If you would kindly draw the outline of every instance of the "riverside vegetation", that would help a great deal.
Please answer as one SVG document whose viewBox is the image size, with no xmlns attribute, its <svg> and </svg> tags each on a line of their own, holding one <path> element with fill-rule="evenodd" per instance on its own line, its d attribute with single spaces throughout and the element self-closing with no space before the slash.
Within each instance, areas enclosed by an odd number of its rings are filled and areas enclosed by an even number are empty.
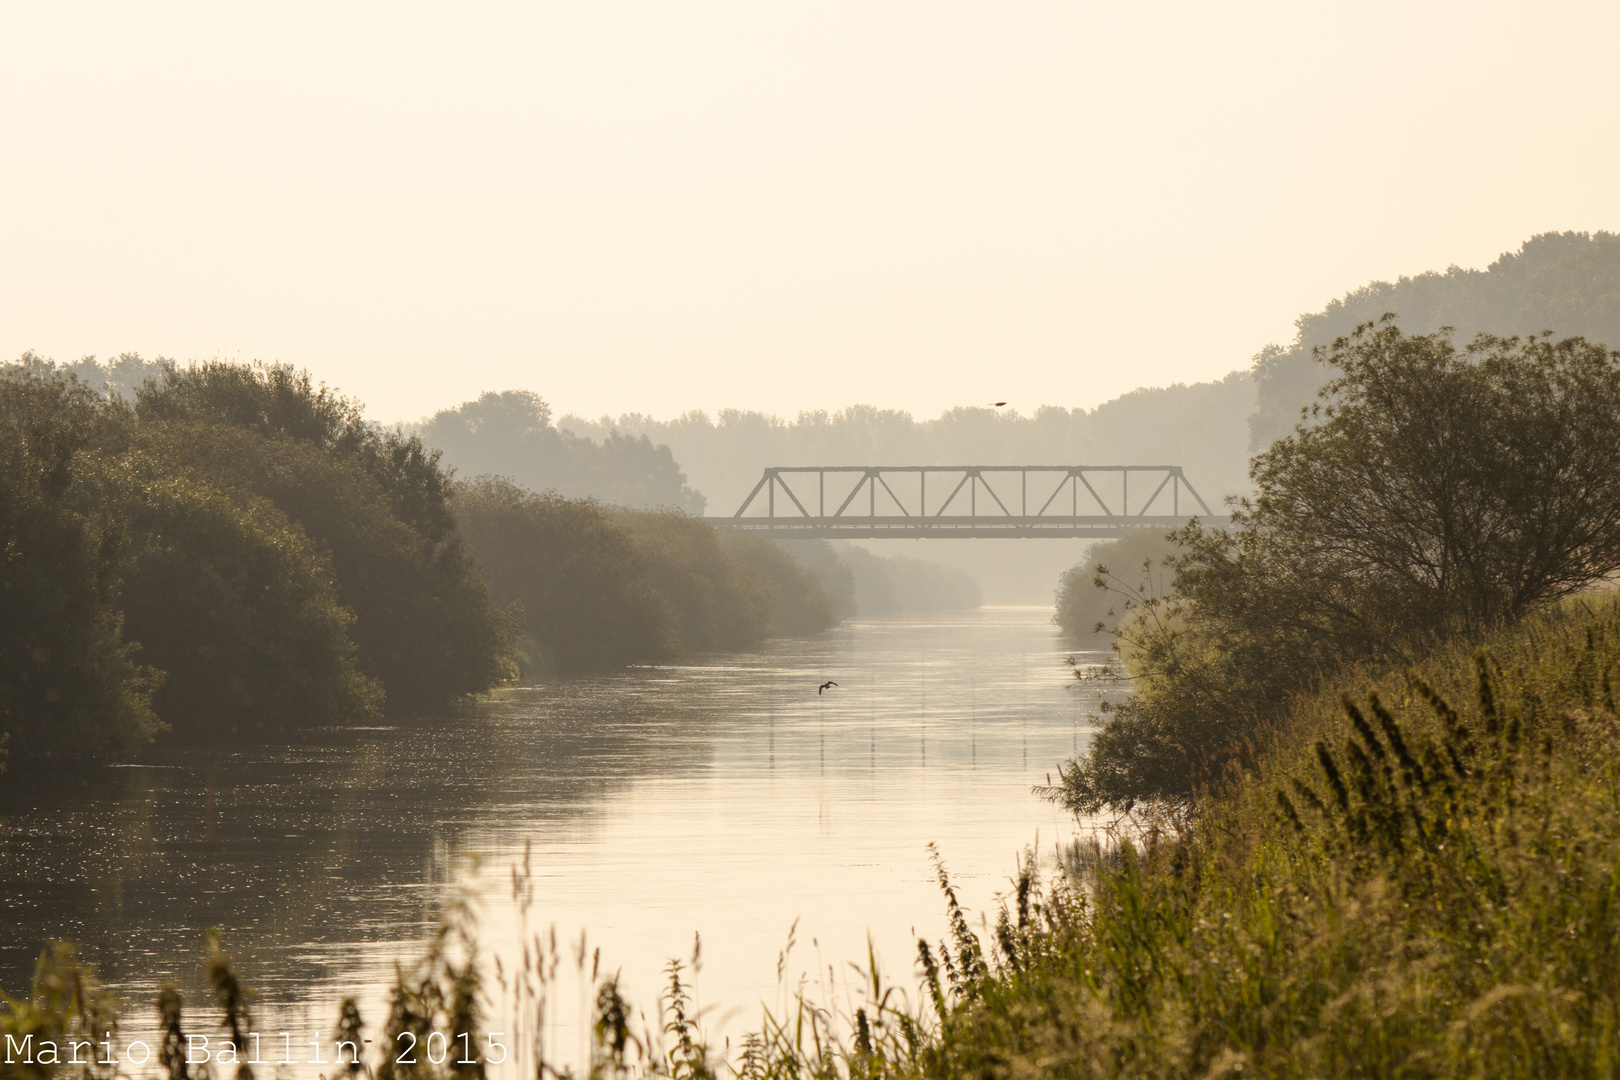
<svg viewBox="0 0 1620 1080">
<path fill-rule="evenodd" d="M 941 869 L 950 929 L 946 941 L 919 943 L 917 995 L 884 985 L 869 957 L 864 987 L 843 1003 L 800 998 L 729 1051 L 706 1041 L 677 964 L 652 1022 L 640 1021 L 611 976 L 596 984 L 592 1076 L 750 1077 L 1613 1076 L 1620 1019 L 1620 817 L 1619 602 L 1605 585 L 1620 564 L 1620 355 L 1578 339 L 1480 339 L 1459 350 L 1446 333 L 1405 336 L 1390 322 L 1360 328 L 1319 354 L 1339 372 L 1291 436 L 1254 460 L 1255 501 L 1237 509 L 1238 531 L 1180 531 L 1163 593 L 1111 575 L 1120 659 L 1137 692 L 1108 712 L 1093 747 L 1045 794 L 1081 812 L 1111 812 L 1112 829 L 1067 853 L 1061 874 L 1042 882 L 1029 859 L 984 935 L 975 933 Z M 421 971 L 402 974 L 383 1032 L 456 1032 L 477 1000 L 477 965 L 445 962 L 454 914 Z M 47 954 L 34 995 L 0 1018 L 8 1029 L 74 1033 L 108 1022 L 110 1007 L 67 953 Z M 412 1070 L 414 1076 L 481 1075 L 478 1061 Z M 544 1030 L 545 993 L 526 996 L 532 1034 Z M 213 982 L 230 1028 L 234 980 Z M 543 1077 L 544 1046 L 535 1034 L 526 1061 Z"/>
<path fill-rule="evenodd" d="M 812 633 L 836 622 L 834 602 L 820 578 L 765 541 L 727 537 L 677 512 L 623 512 L 588 501 L 530 494 L 493 478 L 458 485 L 420 438 L 367 423 L 358 405 L 287 366 L 208 363 L 184 369 L 125 357 L 98 370 L 104 394 L 76 376 L 95 366 L 82 361 L 71 374 L 31 356 L 0 371 L 0 747 L 14 760 L 81 760 L 130 755 L 166 731 L 192 738 L 221 737 L 437 710 L 531 669 L 569 670 L 667 658 L 702 649 L 748 647 L 775 633 Z"/>
</svg>

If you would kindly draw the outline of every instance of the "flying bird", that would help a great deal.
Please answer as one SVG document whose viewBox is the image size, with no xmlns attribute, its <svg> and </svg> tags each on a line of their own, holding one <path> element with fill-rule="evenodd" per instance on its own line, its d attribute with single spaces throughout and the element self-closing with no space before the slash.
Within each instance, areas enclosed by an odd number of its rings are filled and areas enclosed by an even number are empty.
<svg viewBox="0 0 1620 1080">
<path fill-rule="evenodd" d="M 1008 404 L 1006 401 L 997 401 L 989 404 L 994 407 L 1000 407 L 1004 406 Z"/>
<path fill-rule="evenodd" d="M 821 684 L 818 688 L 818 696 L 824 693 L 826 689 L 840 685 L 830 680 Z"/>
</svg>

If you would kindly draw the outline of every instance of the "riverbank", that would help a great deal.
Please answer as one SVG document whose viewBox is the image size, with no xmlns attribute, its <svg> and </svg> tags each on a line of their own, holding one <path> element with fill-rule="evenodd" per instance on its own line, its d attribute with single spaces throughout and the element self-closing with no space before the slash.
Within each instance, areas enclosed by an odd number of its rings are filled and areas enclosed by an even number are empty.
<svg viewBox="0 0 1620 1080">
<path fill-rule="evenodd" d="M 913 1049 L 890 1017 L 885 1062 L 865 1056 L 859 1043 L 843 1043 L 839 1059 L 857 1072 L 941 1076 L 1608 1076 L 1614 1068 L 1613 1034 L 1620 1020 L 1620 922 L 1616 919 L 1620 721 L 1613 691 L 1620 654 L 1620 603 L 1610 594 L 1572 601 L 1480 640 L 1453 640 L 1407 671 L 1349 671 L 1295 707 L 1240 775 L 1234 767 L 1220 791 L 1206 792 L 1185 830 L 1149 833 L 1081 861 L 1078 877 L 1034 889 L 994 935 L 961 935 L 935 955 L 942 993 L 932 1033 Z"/>
</svg>

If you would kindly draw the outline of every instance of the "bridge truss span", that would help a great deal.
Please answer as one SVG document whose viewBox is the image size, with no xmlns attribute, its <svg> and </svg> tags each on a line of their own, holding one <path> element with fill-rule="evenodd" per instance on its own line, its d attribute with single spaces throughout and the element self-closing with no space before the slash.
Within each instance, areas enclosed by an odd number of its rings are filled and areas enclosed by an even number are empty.
<svg viewBox="0 0 1620 1080">
<path fill-rule="evenodd" d="M 1224 526 L 1228 519 L 1214 515 L 1177 465 L 1035 466 L 800 466 L 767 468 L 734 516 L 706 519 L 716 527 L 771 534 L 781 538 L 859 538 L 1118 537 L 1134 529 L 1178 527 L 1195 515 L 1207 525 Z"/>
</svg>

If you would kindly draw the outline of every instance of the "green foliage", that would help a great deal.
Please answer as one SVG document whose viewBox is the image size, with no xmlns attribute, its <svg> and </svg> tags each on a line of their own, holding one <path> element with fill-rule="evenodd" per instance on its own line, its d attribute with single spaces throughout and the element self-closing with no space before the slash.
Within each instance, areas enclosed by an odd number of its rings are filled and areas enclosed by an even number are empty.
<svg viewBox="0 0 1620 1080">
<path fill-rule="evenodd" d="M 457 531 L 448 476 L 417 439 L 367 426 L 357 404 L 313 383 L 308 375 L 283 365 L 247 366 L 212 363 L 183 370 L 173 369 L 137 393 L 138 441 L 151 455 L 221 487 L 267 499 L 330 553 L 339 599 L 355 613 L 353 632 L 360 670 L 384 684 L 390 711 L 407 713 L 441 708 L 456 699 L 489 689 L 509 675 L 507 628 L 493 608 L 472 557 Z"/>
<path fill-rule="evenodd" d="M 349 631 L 354 617 L 336 599 L 327 559 L 286 517 L 264 499 L 226 494 L 195 481 L 174 477 L 145 477 L 126 475 L 119 487 L 134 492 L 129 511 L 130 548 L 123 571 L 127 634 L 141 643 L 143 658 L 169 675 L 156 698 L 157 713 L 179 732 L 192 736 L 359 722 L 381 713 L 382 689 L 356 671 Z"/>
<path fill-rule="evenodd" d="M 833 613 L 837 619 L 850 618 L 858 613 L 855 576 L 849 563 L 831 542 L 821 539 L 794 539 L 777 542 L 798 564 L 816 576 L 821 587 L 831 599 Z"/>
<path fill-rule="evenodd" d="M 1325 377 L 1313 360 L 1313 351 L 1392 310 L 1409 332 L 1425 333 L 1452 326 L 1465 341 L 1482 332 L 1501 336 L 1541 334 L 1551 330 L 1620 346 L 1620 234 L 1567 232 L 1535 235 L 1516 252 L 1505 253 L 1484 271 L 1451 267 L 1443 273 L 1429 272 L 1392 282 L 1374 282 L 1298 319 L 1296 340 L 1286 349 L 1272 345 L 1256 358 L 1253 370 L 1259 405 L 1250 421 L 1250 446 L 1258 450 L 1288 434 L 1301 407 L 1310 404 Z"/>
<path fill-rule="evenodd" d="M 1458 352 L 1445 333 L 1408 337 L 1388 322 L 1337 341 L 1323 358 L 1342 372 L 1294 434 L 1254 459 L 1257 499 L 1235 509 L 1233 530 L 1181 532 L 1172 593 L 1140 602 L 1118 632 L 1122 656 L 1140 694 L 1112 712 L 1087 757 L 1065 772 L 1064 799 L 1084 813 L 1144 798 L 1185 800 L 1239 757 L 1293 695 L 1347 663 L 1405 658 L 1454 628 L 1484 629 L 1602 580 L 1620 568 L 1620 355 L 1578 339 L 1480 339 Z"/>
<path fill-rule="evenodd" d="M 116 512 L 101 503 L 85 474 L 108 419 L 108 407 L 82 384 L 55 376 L 43 377 L 14 369 L 0 373 L 0 749 L 25 757 L 53 755 L 80 757 L 129 752 L 148 742 L 161 727 L 150 705 L 158 675 L 136 661 L 136 652 L 124 636 L 119 594 L 119 568 L 123 553 L 123 524 Z"/>
<path fill-rule="evenodd" d="M 665 606 L 682 649 L 697 652 L 747 648 L 766 638 L 771 631 L 773 597 L 766 582 L 751 568 L 736 563 L 728 555 L 716 531 L 701 520 L 673 514 L 621 510 L 615 519 L 630 537 L 646 578 Z"/>
<path fill-rule="evenodd" d="M 485 392 L 478 399 L 438 413 L 421 426 L 421 438 L 444 453 L 446 462 L 466 475 L 500 475 L 534 491 L 552 491 L 566 497 L 589 497 L 607 504 L 642 509 L 663 508 L 701 514 L 706 500 L 690 487 L 667 445 L 655 445 L 648 437 L 608 429 L 599 441 L 552 426 L 550 408 L 539 395 L 526 391 Z"/>
<path fill-rule="evenodd" d="M 609 511 L 593 501 L 532 494 L 505 481 L 486 477 L 458 487 L 455 504 L 466 540 L 487 577 L 496 604 L 519 606 L 529 637 L 543 652 L 529 660 L 531 670 L 554 665 L 565 670 L 579 670 L 672 657 L 680 651 L 666 607 L 644 576 L 634 544 Z"/>
<path fill-rule="evenodd" d="M 40 953 L 30 994 L 19 1000 L 0 993 L 0 1048 L 10 1036 L 14 1052 L 0 1056 L 0 1080 L 46 1080 L 69 1072 L 59 1064 L 69 1055 L 66 1047 L 77 1042 L 82 1050 L 72 1074 L 90 1080 L 112 1080 L 119 1073 L 116 1066 L 102 1065 L 103 1053 L 92 1053 L 101 1048 L 103 1038 L 118 1031 L 118 1008 L 113 995 L 101 986 L 70 944 L 55 941 Z M 47 1042 L 59 1048 L 57 1064 L 25 1061 L 25 1057 L 46 1057 L 36 1051 Z M 15 1053 L 15 1046 L 28 1046 L 29 1052 Z"/>
<path fill-rule="evenodd" d="M 837 603 L 826 586 L 826 576 L 803 565 L 783 547 L 763 537 L 743 532 L 720 532 L 720 539 L 724 552 L 745 577 L 754 579 L 762 584 L 770 617 L 767 635 L 772 636 L 809 636 L 829 629 L 840 620 Z"/>
<path fill-rule="evenodd" d="M 1186 831 L 1139 831 L 1091 854 L 1076 882 L 1036 891 L 1001 921 L 986 974 L 952 980 L 927 1075 L 1181 1075 L 1491 1077 L 1612 1075 L 1612 1033 L 1620 1021 L 1613 908 L 1620 837 L 1611 808 L 1620 785 L 1612 686 L 1620 660 L 1620 605 L 1606 601 L 1568 606 L 1496 635 L 1481 652 L 1462 639 L 1438 649 L 1409 671 L 1359 676 L 1300 704 L 1250 771 L 1233 774 Z"/>
<path fill-rule="evenodd" d="M 677 657 L 683 653 L 752 647 L 769 636 L 817 633 L 838 621 L 834 601 L 817 573 L 804 567 L 780 547 L 758 537 L 718 532 L 701 520 L 671 513 L 614 510 L 595 502 L 527 492 L 502 479 L 487 477 L 459 486 L 456 505 L 468 543 L 476 553 L 497 603 L 515 606 L 525 626 L 526 668 L 531 675 L 549 669 L 575 671 Z"/>
<path fill-rule="evenodd" d="M 1089 549 L 1085 561 L 1062 573 L 1055 599 L 1054 621 L 1069 637 L 1084 640 L 1100 634 L 1112 634 L 1117 625 L 1125 600 L 1141 600 L 1167 592 L 1171 577 L 1167 561 L 1175 549 L 1164 531 L 1141 529 L 1117 539 L 1098 542 Z"/>
</svg>

